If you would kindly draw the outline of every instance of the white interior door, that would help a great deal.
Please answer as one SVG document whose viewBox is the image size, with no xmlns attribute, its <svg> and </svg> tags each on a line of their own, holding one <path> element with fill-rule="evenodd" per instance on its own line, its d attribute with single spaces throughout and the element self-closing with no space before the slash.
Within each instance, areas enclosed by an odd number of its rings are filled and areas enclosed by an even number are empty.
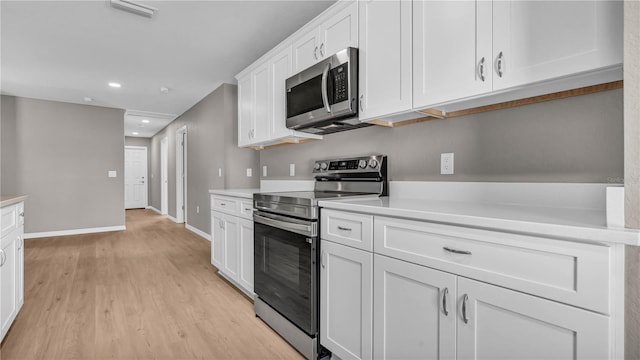
<svg viewBox="0 0 640 360">
<path fill-rule="evenodd" d="M 186 216 L 186 197 L 187 169 L 187 160 L 186 162 L 187 154 L 187 130 L 185 125 L 176 131 L 176 223 L 184 223 L 187 221 Z"/>
<path fill-rule="evenodd" d="M 161 141 L 161 214 L 165 215 L 168 214 L 168 138 L 164 137 Z"/>
<path fill-rule="evenodd" d="M 125 146 L 125 209 L 140 208 L 146 208 L 147 204 L 147 148 L 138 146 Z"/>
</svg>

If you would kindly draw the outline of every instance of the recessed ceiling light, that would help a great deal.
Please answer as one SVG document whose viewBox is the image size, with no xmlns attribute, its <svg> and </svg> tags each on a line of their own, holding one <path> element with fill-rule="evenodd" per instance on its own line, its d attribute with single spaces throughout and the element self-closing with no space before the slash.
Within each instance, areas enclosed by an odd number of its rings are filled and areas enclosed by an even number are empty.
<svg viewBox="0 0 640 360">
<path fill-rule="evenodd" d="M 160 90 L 161 93 L 167 94 L 169 91 L 170 90 L 166 87 L 161 87 Z"/>
<path fill-rule="evenodd" d="M 84 97 L 84 101 L 87 102 L 93 102 L 93 99 L 90 97 Z"/>
<path fill-rule="evenodd" d="M 139 133 L 137 132 L 132 132 L 133 135 L 139 135 Z"/>
<path fill-rule="evenodd" d="M 116 88 L 120 88 L 121 86 L 121 84 L 113 82 L 110 82 L 108 85 L 111 87 Z"/>
<path fill-rule="evenodd" d="M 146 119 L 143 119 L 142 122 L 145 123 L 150 123 L 150 120 Z"/>
</svg>

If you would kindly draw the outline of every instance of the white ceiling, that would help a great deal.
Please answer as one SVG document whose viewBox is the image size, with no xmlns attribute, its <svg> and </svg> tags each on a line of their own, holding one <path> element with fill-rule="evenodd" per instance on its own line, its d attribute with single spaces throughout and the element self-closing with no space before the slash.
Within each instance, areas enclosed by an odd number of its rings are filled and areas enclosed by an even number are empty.
<svg viewBox="0 0 640 360">
<path fill-rule="evenodd" d="M 154 119 L 153 114 L 146 114 L 146 118 L 163 122 L 159 130 L 178 115 L 182 114 L 222 83 L 237 83 L 233 76 L 332 4 L 336 0 L 301 1 L 139 1 L 159 9 L 155 17 L 150 19 L 111 8 L 108 0 L 90 1 L 13 1 L 1 0 L 0 5 L 1 76 L 0 89 L 2 94 L 41 99 L 110 107 L 169 115 Z M 132 131 L 140 130 L 141 117 L 133 117 L 126 121 L 125 135 L 130 136 Z M 144 125 L 148 129 L 136 136 L 152 136 L 152 125 Z M 108 86 L 108 82 L 119 82 L 123 87 L 116 89 Z M 161 93 L 160 87 L 168 87 L 169 93 Z"/>
</svg>

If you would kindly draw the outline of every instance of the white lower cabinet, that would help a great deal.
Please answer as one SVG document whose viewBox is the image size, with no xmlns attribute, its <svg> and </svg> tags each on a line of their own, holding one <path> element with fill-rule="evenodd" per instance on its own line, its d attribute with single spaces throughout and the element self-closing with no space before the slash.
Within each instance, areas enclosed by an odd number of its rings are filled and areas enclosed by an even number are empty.
<svg viewBox="0 0 640 360">
<path fill-rule="evenodd" d="M 253 222 L 251 218 L 251 209 L 244 209 L 247 205 L 239 199 L 213 196 L 211 200 L 212 208 L 221 210 L 211 212 L 211 263 L 218 269 L 220 274 L 249 296 L 253 297 L 253 263 L 254 259 L 253 244 Z"/>
<path fill-rule="evenodd" d="M 24 302 L 24 240 L 23 236 L 24 232 L 24 206 L 22 202 L 6 207 L 1 209 L 1 228 L 2 228 L 0 240 L 0 342 L 2 340 L 10 328 Z"/>
<path fill-rule="evenodd" d="M 333 354 L 342 359 L 372 359 L 372 285 L 373 257 L 372 253 L 327 241 L 321 240 L 321 294 L 320 343 L 331 350 Z"/>
<path fill-rule="evenodd" d="M 444 272 L 375 254 L 374 259 L 374 330 L 373 335 L 374 359 L 455 359 L 456 299 L 456 276 Z"/>
<path fill-rule="evenodd" d="M 609 287 L 614 281 L 607 269 L 613 269 L 622 258 L 611 255 L 618 252 L 593 247 L 608 247 L 604 244 L 585 244 L 510 234 L 484 230 L 397 219 L 377 215 L 373 217 L 374 231 L 361 236 L 363 242 L 374 241 L 373 251 L 359 249 L 340 237 L 331 236 L 331 226 L 325 223 L 321 227 L 321 310 L 320 343 L 340 359 L 598 359 L 616 358 L 623 352 L 616 337 L 621 311 L 609 306 L 600 306 L 601 302 L 586 302 L 581 298 L 605 295 L 604 305 L 618 303 Z M 539 271 L 546 272 L 550 266 L 560 276 L 565 276 L 553 262 L 553 257 L 568 258 L 576 268 L 573 280 L 576 295 L 566 296 L 547 290 L 550 284 L 539 287 L 528 285 L 531 281 L 527 255 L 536 260 L 542 251 L 550 260 L 538 260 Z M 323 209 L 323 217 L 368 219 L 371 215 Z M 588 277 L 585 266 L 599 268 L 607 279 L 596 276 L 591 278 L 598 280 L 584 289 L 583 278 Z M 484 247 L 502 255 L 487 263 L 487 251 Z M 523 285 L 514 281 L 519 276 Z"/>
</svg>

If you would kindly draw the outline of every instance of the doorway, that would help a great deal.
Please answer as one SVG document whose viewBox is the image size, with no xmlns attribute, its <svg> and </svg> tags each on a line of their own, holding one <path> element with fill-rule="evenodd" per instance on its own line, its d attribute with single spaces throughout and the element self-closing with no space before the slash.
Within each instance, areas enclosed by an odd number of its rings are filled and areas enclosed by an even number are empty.
<svg viewBox="0 0 640 360">
<path fill-rule="evenodd" d="M 176 130 L 176 223 L 187 223 L 186 209 L 186 205 L 187 190 L 186 186 L 187 182 L 187 130 L 186 125 Z"/>
<path fill-rule="evenodd" d="M 161 215 L 168 215 L 168 138 L 164 137 L 161 141 L 161 210 Z"/>
<path fill-rule="evenodd" d="M 147 207 L 148 188 L 147 179 L 147 147 L 141 146 L 125 146 L 125 209 L 143 208 Z"/>
</svg>

